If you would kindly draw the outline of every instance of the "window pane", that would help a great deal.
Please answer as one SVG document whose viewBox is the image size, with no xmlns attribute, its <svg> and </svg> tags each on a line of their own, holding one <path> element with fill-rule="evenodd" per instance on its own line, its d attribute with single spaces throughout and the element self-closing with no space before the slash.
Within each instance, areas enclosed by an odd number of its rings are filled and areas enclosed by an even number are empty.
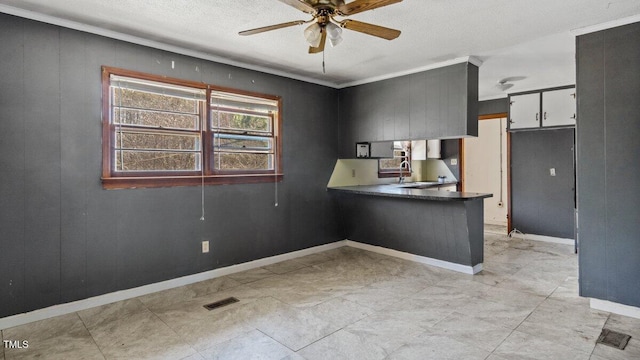
<svg viewBox="0 0 640 360">
<path fill-rule="evenodd" d="M 113 113 L 113 124 L 133 125 L 160 128 L 167 128 L 193 130 L 199 130 L 199 115 L 182 114 L 138 109 L 119 108 L 114 106 Z"/>
<path fill-rule="evenodd" d="M 214 134 L 214 143 L 217 150 L 223 149 L 241 151 L 269 151 L 272 147 L 272 138 L 250 136 L 223 134 Z"/>
<path fill-rule="evenodd" d="M 401 166 L 403 161 L 410 161 L 411 141 L 394 141 L 394 153 L 393 151 L 394 158 L 390 159 L 379 159 L 379 172 L 384 172 L 393 173 L 402 171 L 407 173 L 410 172 L 410 166 L 406 163 Z"/>
<path fill-rule="evenodd" d="M 121 131 L 116 131 L 116 149 L 147 149 L 170 150 L 185 150 L 200 151 L 200 139 L 199 135 L 168 134 L 144 132 L 139 132 L 125 130 Z"/>
<path fill-rule="evenodd" d="M 178 97 L 155 93 L 123 88 L 114 87 L 113 90 L 112 106 L 117 107 L 123 107 L 139 109 L 159 110 L 195 114 L 198 114 L 198 101 L 194 95 L 194 99 L 190 99 L 182 97 Z"/>
<path fill-rule="evenodd" d="M 116 168 L 119 171 L 200 171 L 200 154 L 191 152 L 173 152 L 151 151 L 135 151 L 119 150 L 115 152 L 116 158 Z"/>
<path fill-rule="evenodd" d="M 272 132 L 271 117 L 267 116 L 243 114 L 216 110 L 212 110 L 212 114 L 211 118 L 213 128 L 224 129 L 241 132 Z"/>
<path fill-rule="evenodd" d="M 212 90 L 210 99 L 212 107 L 243 110 L 238 112 L 254 112 L 265 113 L 278 111 L 278 101 L 274 99 L 270 99 L 234 93 Z"/>
<path fill-rule="evenodd" d="M 262 153 L 216 153 L 214 157 L 214 168 L 217 170 L 273 170 L 273 155 Z"/>
</svg>

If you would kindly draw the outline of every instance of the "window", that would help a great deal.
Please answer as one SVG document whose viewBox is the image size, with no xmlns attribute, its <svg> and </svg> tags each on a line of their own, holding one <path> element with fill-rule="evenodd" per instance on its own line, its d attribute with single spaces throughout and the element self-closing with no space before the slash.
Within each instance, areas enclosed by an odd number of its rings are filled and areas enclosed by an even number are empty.
<svg viewBox="0 0 640 360">
<path fill-rule="evenodd" d="M 378 178 L 388 177 L 411 176 L 411 170 L 410 166 L 411 160 L 411 141 L 394 141 L 394 157 L 392 158 L 379 159 L 378 164 Z"/>
<path fill-rule="evenodd" d="M 280 101 L 278 97 L 220 88 L 215 86 L 144 74 L 125 70 L 103 67 L 103 184 L 105 188 L 150 187 L 206 184 L 224 184 L 244 182 L 269 182 L 278 181 L 282 178 L 280 162 Z"/>
<path fill-rule="evenodd" d="M 263 101 L 254 97 L 243 96 L 236 94 L 230 94 L 219 91 L 212 91 L 210 96 L 211 104 L 211 125 L 214 146 L 213 169 L 220 173 L 231 173 L 239 171 L 254 172 L 259 172 L 273 169 L 275 154 L 274 139 L 274 116 L 277 112 L 277 103 L 270 101 Z"/>
</svg>

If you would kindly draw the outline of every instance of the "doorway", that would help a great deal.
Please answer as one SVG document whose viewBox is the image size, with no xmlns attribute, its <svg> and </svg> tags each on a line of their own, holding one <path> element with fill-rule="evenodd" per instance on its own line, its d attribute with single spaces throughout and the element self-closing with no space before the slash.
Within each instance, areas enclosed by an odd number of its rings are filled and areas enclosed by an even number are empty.
<svg viewBox="0 0 640 360">
<path fill-rule="evenodd" d="M 506 131 L 506 117 L 500 117 L 480 118 L 478 125 L 478 138 L 466 138 L 462 141 L 463 167 L 462 171 L 463 191 L 485 193 L 490 193 L 494 196 L 484 200 L 484 224 L 502 227 L 508 232 L 507 168 L 508 168 L 507 147 L 508 135 Z"/>
</svg>

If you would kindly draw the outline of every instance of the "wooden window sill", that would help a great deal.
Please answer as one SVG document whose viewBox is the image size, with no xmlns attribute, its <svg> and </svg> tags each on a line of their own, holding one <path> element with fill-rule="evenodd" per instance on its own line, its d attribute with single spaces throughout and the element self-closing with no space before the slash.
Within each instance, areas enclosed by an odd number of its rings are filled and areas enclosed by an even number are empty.
<svg viewBox="0 0 640 360">
<path fill-rule="evenodd" d="M 154 188 L 181 186 L 191 186 L 210 185 L 221 185 L 251 183 L 265 183 L 280 182 L 284 179 L 284 174 L 242 174 L 240 175 L 209 175 L 203 176 L 184 176 L 162 177 L 157 176 L 139 177 L 116 177 L 102 178 L 102 182 L 103 188 L 108 190 L 117 189 Z"/>
</svg>

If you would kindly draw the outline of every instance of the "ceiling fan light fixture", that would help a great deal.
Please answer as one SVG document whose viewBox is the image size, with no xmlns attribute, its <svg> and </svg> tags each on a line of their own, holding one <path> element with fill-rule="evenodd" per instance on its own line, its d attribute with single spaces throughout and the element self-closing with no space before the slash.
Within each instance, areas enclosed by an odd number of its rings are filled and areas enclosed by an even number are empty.
<svg viewBox="0 0 640 360">
<path fill-rule="evenodd" d="M 499 90 L 504 92 L 514 86 L 514 84 L 510 83 L 507 82 L 510 80 L 506 79 L 501 79 L 503 80 L 499 80 L 497 84 L 495 85 Z"/>
<path fill-rule="evenodd" d="M 241 31 L 238 35 L 252 35 L 298 25 L 312 23 L 304 31 L 304 38 L 310 46 L 309 54 L 324 52 L 327 37 L 332 46 L 337 46 L 342 40 L 342 29 L 354 31 L 392 41 L 400 35 L 401 31 L 369 23 L 348 19 L 337 21 L 335 17 L 344 17 L 402 2 L 404 0 L 352 0 L 347 3 L 343 0 L 278 0 L 283 3 L 312 16 L 310 20 L 301 20 L 293 21 Z"/>
<path fill-rule="evenodd" d="M 332 47 L 334 47 L 338 45 L 338 44 L 342 42 L 342 28 L 335 24 L 330 22 L 326 25 L 326 29 L 328 37 Z"/>
<path fill-rule="evenodd" d="M 317 22 L 314 22 L 314 23 L 307 27 L 304 31 L 304 35 L 306 40 L 312 48 L 313 47 L 317 47 L 320 45 L 321 37 L 322 30 L 320 26 Z"/>
<path fill-rule="evenodd" d="M 341 38 L 343 37 L 339 37 L 334 39 L 329 39 L 331 46 L 334 47 L 341 43 L 343 39 Z"/>
</svg>

